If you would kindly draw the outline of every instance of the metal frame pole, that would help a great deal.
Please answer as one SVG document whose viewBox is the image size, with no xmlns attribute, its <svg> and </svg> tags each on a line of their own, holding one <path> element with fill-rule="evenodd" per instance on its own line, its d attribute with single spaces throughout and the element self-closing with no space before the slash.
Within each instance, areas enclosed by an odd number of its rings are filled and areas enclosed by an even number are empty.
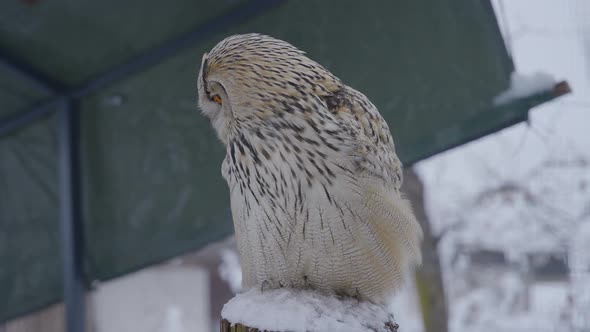
<svg viewBox="0 0 590 332">
<path fill-rule="evenodd" d="M 44 92 L 52 95 L 65 89 L 67 87 L 61 82 L 57 81 L 46 75 L 39 69 L 21 60 L 6 49 L 0 48 L 0 66 L 1 66 L 15 75 L 27 81 L 38 89 Z"/>
<path fill-rule="evenodd" d="M 65 332 L 83 332 L 85 328 L 85 283 L 83 263 L 83 246 L 81 210 L 79 133 L 79 115 L 75 101 L 68 99 L 63 99 L 59 110 L 58 123 L 60 207 L 61 255 L 62 253 L 65 314 Z"/>
<path fill-rule="evenodd" d="M 53 99 L 50 101 L 34 106 L 32 106 L 30 110 L 8 116 L 4 118 L 0 119 L 0 139 L 3 135 L 7 135 L 12 132 L 29 125 L 37 121 L 54 113 L 59 107 L 62 98 L 60 99 Z"/>
</svg>

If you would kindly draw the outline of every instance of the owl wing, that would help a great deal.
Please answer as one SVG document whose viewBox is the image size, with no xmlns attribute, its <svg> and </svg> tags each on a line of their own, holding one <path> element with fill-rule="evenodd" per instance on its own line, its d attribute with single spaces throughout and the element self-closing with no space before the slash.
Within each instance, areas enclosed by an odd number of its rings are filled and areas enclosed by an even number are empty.
<svg viewBox="0 0 590 332">
<path fill-rule="evenodd" d="M 224 162 L 223 174 L 229 184 L 236 237 L 244 269 L 243 280 L 246 287 L 257 285 L 268 281 L 303 288 L 307 282 L 323 289 L 380 301 L 401 284 L 403 273 L 420 262 L 420 228 L 407 201 L 400 195 L 401 169 L 388 128 L 376 109 L 365 96 L 346 86 L 334 93 L 323 91 L 321 95 L 309 95 L 281 106 L 279 115 L 265 118 L 265 128 L 251 128 L 253 132 L 228 143 L 228 154 Z M 243 165 L 237 168 L 231 160 L 239 161 Z"/>
<path fill-rule="evenodd" d="M 361 93 L 349 87 L 345 87 L 333 94 L 324 98 L 327 109 L 336 119 L 344 130 L 348 131 L 349 142 L 344 142 L 343 146 L 350 146 L 348 153 L 350 158 L 355 185 L 359 187 L 363 193 L 361 205 L 368 208 L 360 209 L 361 219 L 368 220 L 374 220 L 384 227 L 377 226 L 387 239 L 383 242 L 394 241 L 398 244 L 391 243 L 390 248 L 398 248 L 393 250 L 401 264 L 417 265 L 421 263 L 420 245 L 422 238 L 422 231 L 411 208 L 410 202 L 403 197 L 400 191 L 402 183 L 402 165 L 395 152 L 395 146 L 388 126 L 376 107 Z"/>
<path fill-rule="evenodd" d="M 403 180 L 402 175 L 402 165 L 396 154 L 393 140 L 387 124 L 375 106 L 363 94 L 349 87 L 344 87 L 333 94 L 325 97 L 326 106 L 330 113 L 334 114 L 338 120 L 348 132 L 348 137 L 354 141 L 349 143 L 354 147 L 350 152 L 356 167 L 356 175 L 366 179 L 372 179 L 383 182 L 385 186 L 399 192 Z"/>
</svg>

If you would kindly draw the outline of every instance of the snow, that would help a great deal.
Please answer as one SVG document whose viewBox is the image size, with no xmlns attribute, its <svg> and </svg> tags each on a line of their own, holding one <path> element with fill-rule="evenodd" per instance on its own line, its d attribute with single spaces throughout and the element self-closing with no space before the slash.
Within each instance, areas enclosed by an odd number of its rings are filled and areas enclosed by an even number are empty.
<svg viewBox="0 0 590 332">
<path fill-rule="evenodd" d="M 524 74 L 516 72 L 512 72 L 511 77 L 510 88 L 494 98 L 494 105 L 502 105 L 514 99 L 530 96 L 545 91 L 551 91 L 553 87 L 557 82 L 550 74 L 539 72 L 531 74 Z"/>
<path fill-rule="evenodd" d="M 517 258 L 531 252 L 562 252 L 568 247 L 569 237 L 576 231 L 581 210 L 587 202 L 590 192 L 590 188 L 579 183 L 590 183 L 590 171 L 587 166 L 579 165 L 554 167 L 549 164 L 543 164 L 517 179 L 509 179 L 504 182 L 481 187 L 482 193 L 466 199 L 467 202 L 453 208 L 445 207 L 447 214 L 459 219 L 453 232 L 448 233 L 443 242 L 461 243 L 473 247 L 503 251 L 511 258 Z M 432 197 L 431 202 L 435 204 L 444 204 L 445 197 Z M 494 234 L 494 236 L 482 236 L 482 234 Z M 558 225 L 554 220 L 561 220 Z M 435 220 L 440 218 L 433 214 Z"/>
<path fill-rule="evenodd" d="M 550 315 L 551 314 L 559 314 L 559 308 L 567 303 L 569 292 L 569 288 L 566 283 L 550 282 L 542 282 L 532 286 L 530 291 L 531 299 L 531 307 L 532 311 L 536 311 Z"/>
<path fill-rule="evenodd" d="M 397 292 L 394 297 L 390 306 L 391 312 L 394 312 L 396 323 L 400 326 L 399 330 L 403 332 L 420 332 L 424 330 L 422 319 L 420 312 L 417 295 L 414 290 L 415 286 L 413 278 L 406 277 L 407 282 L 404 287 Z"/>
<path fill-rule="evenodd" d="M 531 290 L 533 294 L 531 308 L 527 309 L 519 306 L 518 299 L 523 290 L 523 286 L 514 273 L 507 273 L 498 277 L 498 283 L 490 287 L 481 287 L 469 292 L 465 296 L 451 300 L 451 310 L 450 331 L 506 332 L 511 331 L 557 331 L 553 328 L 558 326 L 565 327 L 564 322 L 560 321 L 563 309 L 567 305 L 566 301 L 567 287 L 562 283 L 548 283 L 540 286 L 536 286 Z M 571 329 L 565 328 L 561 331 L 570 331 Z"/>
<path fill-rule="evenodd" d="M 392 331 L 385 326 L 386 322 L 393 322 L 393 315 L 384 307 L 366 302 L 362 302 L 352 299 L 340 299 L 308 290 L 281 289 L 261 291 L 257 289 L 252 289 L 244 293 L 238 294 L 225 305 L 222 311 L 222 317 L 233 323 L 238 323 L 263 330 L 303 332 L 335 331 L 358 332 L 387 332 Z"/>
<path fill-rule="evenodd" d="M 99 332 L 117 332 L 140 331 L 169 332 L 211 331 L 209 320 L 209 279 L 206 271 L 198 268 L 177 266 L 171 264 L 151 268 L 134 273 L 97 285 L 97 289 L 92 294 L 92 303 L 93 317 L 96 324 L 94 331 Z"/>
<path fill-rule="evenodd" d="M 581 326 L 590 327 L 590 250 L 588 250 L 590 235 L 590 222 L 580 225 L 573 236 L 572 243 L 572 249 L 570 259 L 572 271 L 571 289 L 572 294 L 575 294 L 574 301 L 575 299 L 574 309 L 572 315 L 572 323 L 576 326 Z M 590 213 L 590 208 L 587 212 Z"/>
<path fill-rule="evenodd" d="M 233 293 L 236 293 L 240 291 L 242 287 L 242 273 L 238 255 L 236 251 L 226 248 L 224 248 L 220 253 L 222 260 L 221 264 L 218 268 L 218 272 L 221 278 L 228 283 Z"/>
</svg>

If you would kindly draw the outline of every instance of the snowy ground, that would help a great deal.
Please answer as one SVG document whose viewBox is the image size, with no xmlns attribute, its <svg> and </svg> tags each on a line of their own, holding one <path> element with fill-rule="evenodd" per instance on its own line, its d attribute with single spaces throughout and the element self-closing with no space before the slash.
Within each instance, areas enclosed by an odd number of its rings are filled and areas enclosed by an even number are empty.
<svg viewBox="0 0 590 332">
<path fill-rule="evenodd" d="M 190 267 L 176 266 L 174 263 L 150 268 L 115 279 L 99 285 L 91 297 L 91 315 L 94 319 L 96 332 L 122 332 L 135 331 L 168 332 L 211 331 L 209 316 L 209 285 L 206 270 Z"/>
</svg>

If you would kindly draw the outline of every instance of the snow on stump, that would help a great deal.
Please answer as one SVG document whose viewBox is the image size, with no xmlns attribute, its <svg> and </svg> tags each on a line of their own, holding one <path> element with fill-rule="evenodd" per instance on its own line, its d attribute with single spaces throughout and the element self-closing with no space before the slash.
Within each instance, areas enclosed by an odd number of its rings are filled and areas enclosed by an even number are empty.
<svg viewBox="0 0 590 332">
<path fill-rule="evenodd" d="M 387 307 L 371 303 L 348 298 L 340 298 L 323 294 L 309 290 L 291 289 L 263 290 L 253 289 L 237 295 L 224 305 L 222 311 L 221 332 L 261 332 L 265 331 L 282 332 L 288 331 L 297 332 L 322 332 L 326 331 L 351 332 L 396 332 L 398 327 Z"/>
</svg>

